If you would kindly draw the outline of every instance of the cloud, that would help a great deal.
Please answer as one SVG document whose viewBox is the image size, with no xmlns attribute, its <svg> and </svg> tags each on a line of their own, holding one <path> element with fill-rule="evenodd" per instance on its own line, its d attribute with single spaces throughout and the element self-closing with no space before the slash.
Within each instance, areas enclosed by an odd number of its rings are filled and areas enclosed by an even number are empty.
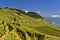
<svg viewBox="0 0 60 40">
<path fill-rule="evenodd" d="M 24 11 L 27 13 L 29 11 Z"/>
<path fill-rule="evenodd" d="M 58 15 L 53 15 L 50 17 L 56 17 L 60 18 L 60 16 Z"/>
</svg>

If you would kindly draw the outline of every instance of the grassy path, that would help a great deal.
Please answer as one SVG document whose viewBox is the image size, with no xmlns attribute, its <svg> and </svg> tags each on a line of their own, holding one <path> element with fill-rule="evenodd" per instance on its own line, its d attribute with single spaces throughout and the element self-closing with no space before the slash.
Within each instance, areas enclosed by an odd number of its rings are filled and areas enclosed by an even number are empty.
<svg viewBox="0 0 60 40">
<path fill-rule="evenodd" d="M 4 39 L 6 36 L 7 34 L 8 36 L 9 30 L 8 26 L 5 27 L 5 32 L 0 38 L 0 40 L 4 40 Z"/>
</svg>

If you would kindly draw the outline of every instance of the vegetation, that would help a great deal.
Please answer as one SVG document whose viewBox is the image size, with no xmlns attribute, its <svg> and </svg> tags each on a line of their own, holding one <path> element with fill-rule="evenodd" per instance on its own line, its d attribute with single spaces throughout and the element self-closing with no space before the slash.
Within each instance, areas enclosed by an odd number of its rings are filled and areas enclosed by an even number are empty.
<svg viewBox="0 0 60 40">
<path fill-rule="evenodd" d="M 35 12 L 27 12 L 17 9 L 5 7 L 6 8 L 0 8 L 0 40 L 60 40 L 60 28 L 59 28 L 52 24 L 47 22 L 48 21 L 44 20 L 44 18 L 37 13 Z"/>
</svg>

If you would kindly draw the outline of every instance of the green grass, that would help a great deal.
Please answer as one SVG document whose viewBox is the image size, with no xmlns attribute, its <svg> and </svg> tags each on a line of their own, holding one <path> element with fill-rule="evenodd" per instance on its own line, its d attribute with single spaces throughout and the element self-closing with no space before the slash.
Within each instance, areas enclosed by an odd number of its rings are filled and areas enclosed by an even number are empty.
<svg viewBox="0 0 60 40">
<path fill-rule="evenodd" d="M 1 9 L 0 10 L 0 36 L 2 36 L 4 33 L 5 31 L 6 33 L 5 29 L 6 31 L 5 27 L 8 27 L 8 28 L 7 32 L 9 29 L 9 32 L 4 39 L 7 40 L 16 40 L 16 34 L 17 32 L 19 36 L 19 40 L 21 39 L 24 40 L 60 40 L 59 37 L 60 39 L 60 28 L 59 28 L 52 24 L 47 22 L 44 18 L 37 13 L 35 12 L 30 12 L 26 13 L 26 12 L 18 9 L 8 8 L 3 8 Z M 4 24 L 5 21 L 7 23 Z M 6 26 L 4 27 L 5 24 Z M 57 37 L 59 38 L 54 38 Z M 47 35 L 47 36 L 46 37 L 46 35 Z M 51 36 L 48 36 L 49 35 Z M 51 37 L 52 36 L 54 37 Z M 1 38 L 2 37 L 0 37 L 0 38 Z M 48 37 L 48 38 L 47 39 L 47 37 Z"/>
<path fill-rule="evenodd" d="M 5 40 L 15 40 L 16 34 L 15 30 L 12 30 L 5 38 Z"/>
<path fill-rule="evenodd" d="M 0 36 L 2 36 L 2 35 L 5 31 L 5 29 L 3 25 L 0 25 Z"/>
</svg>

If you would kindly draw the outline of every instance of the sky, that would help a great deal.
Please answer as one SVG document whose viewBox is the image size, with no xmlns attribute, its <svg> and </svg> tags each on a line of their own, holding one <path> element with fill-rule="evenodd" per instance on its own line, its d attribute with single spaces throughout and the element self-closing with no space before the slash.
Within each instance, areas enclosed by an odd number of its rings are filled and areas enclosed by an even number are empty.
<svg viewBox="0 0 60 40">
<path fill-rule="evenodd" d="M 36 12 L 41 12 L 39 14 L 43 16 L 47 16 L 56 15 L 60 15 L 60 0 L 0 0 L 0 7 L 5 7 L 16 8 L 24 10 Z"/>
</svg>

